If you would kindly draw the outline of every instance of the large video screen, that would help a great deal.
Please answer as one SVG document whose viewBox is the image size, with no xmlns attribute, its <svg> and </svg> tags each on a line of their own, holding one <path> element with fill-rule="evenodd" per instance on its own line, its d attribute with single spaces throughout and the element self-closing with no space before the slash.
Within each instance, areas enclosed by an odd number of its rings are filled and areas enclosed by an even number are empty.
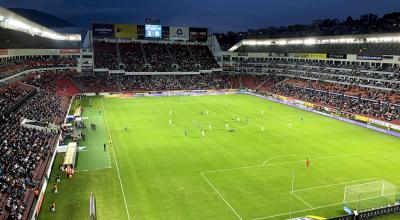
<svg viewBox="0 0 400 220">
<path fill-rule="evenodd" d="M 160 25 L 145 25 L 145 37 L 148 38 L 161 38 L 162 36 L 162 26 Z"/>
</svg>

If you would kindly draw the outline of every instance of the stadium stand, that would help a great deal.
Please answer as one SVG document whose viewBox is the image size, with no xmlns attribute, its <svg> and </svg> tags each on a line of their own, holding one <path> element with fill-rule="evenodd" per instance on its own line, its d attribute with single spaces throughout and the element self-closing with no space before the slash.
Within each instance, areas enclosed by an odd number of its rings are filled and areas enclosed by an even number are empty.
<svg viewBox="0 0 400 220">
<path fill-rule="evenodd" d="M 51 56 L 30 56 L 26 57 L 14 57 L 7 59 L 0 59 L 0 79 L 14 75 L 14 74 L 22 72 L 26 70 L 46 68 L 57 67 L 72 67 L 77 66 L 77 60 L 71 57 Z"/>
<path fill-rule="evenodd" d="M 249 60 L 251 61 L 241 62 L 236 69 L 236 72 L 241 73 L 274 73 L 283 76 L 318 80 L 322 81 L 333 82 L 346 85 L 358 85 L 362 87 L 367 87 L 385 90 L 399 90 L 400 86 L 398 82 L 400 78 L 399 72 L 399 68 L 390 66 L 383 67 L 377 66 L 342 64 L 332 64 L 325 62 L 315 62 L 311 61 L 305 62 L 293 61 L 289 62 L 287 61 L 257 62 Z"/>
<path fill-rule="evenodd" d="M 197 72 L 200 70 L 211 70 L 214 68 L 220 68 L 214 57 L 208 47 L 203 45 L 198 45 L 171 43 L 142 43 L 138 42 L 124 43 L 113 43 L 101 41 L 95 41 L 93 45 L 94 47 L 94 52 L 95 68 L 114 70 L 123 69 L 128 72 Z"/>
<path fill-rule="evenodd" d="M 143 55 L 141 45 L 138 43 L 119 43 L 119 48 L 121 55 L 122 62 L 125 64 L 125 67 L 127 71 L 146 71 L 145 68 L 145 56 Z"/>
<path fill-rule="evenodd" d="M 222 74 L 202 74 L 180 75 L 157 75 L 135 76 L 125 76 L 121 74 L 113 74 L 112 76 L 106 75 L 102 75 L 94 77 L 75 77 L 74 80 L 79 87 L 83 89 L 84 92 L 122 92 L 145 91 L 181 90 L 194 90 L 217 89 L 229 89 L 234 88 L 233 82 L 236 77 Z"/>
<path fill-rule="evenodd" d="M 0 91 L 1 98 L 0 145 L 0 171 L 1 175 L 0 180 L 1 189 L 0 206 L 1 211 L 0 219 L 22 219 L 25 210 L 29 210 L 32 200 L 34 189 L 38 188 L 41 180 L 44 176 L 44 170 L 57 137 L 57 132 L 47 132 L 25 128 L 20 125 L 23 119 L 27 119 L 44 122 L 59 124 L 63 121 L 72 94 L 77 92 L 77 87 L 64 89 L 69 84 L 65 82 L 77 72 L 71 71 L 40 71 L 28 76 L 23 81 L 7 85 L 3 84 Z M 56 85 L 61 81 L 62 87 Z"/>
<path fill-rule="evenodd" d="M 363 64 L 357 63 L 318 61 L 317 60 L 283 59 L 278 60 L 249 58 L 236 63 L 235 72 L 239 74 L 246 74 L 244 83 L 244 87 L 264 92 L 274 93 L 325 106 L 334 108 L 344 112 L 362 115 L 382 120 L 391 121 L 395 123 L 399 123 L 400 103 L 400 97 L 399 93 L 400 89 L 400 80 L 399 67 L 394 65 L 371 65 L 368 63 Z M 280 83 L 275 83 L 272 79 L 279 79 Z M 267 82 L 271 82 L 272 86 L 264 86 Z M 273 78 L 266 80 L 265 75 Z"/>
<path fill-rule="evenodd" d="M 97 68 L 98 68 L 119 69 L 119 65 L 117 57 L 117 44 L 115 43 L 95 42 L 93 43 L 94 51 L 94 58 L 95 64 L 93 65 Z"/>
</svg>

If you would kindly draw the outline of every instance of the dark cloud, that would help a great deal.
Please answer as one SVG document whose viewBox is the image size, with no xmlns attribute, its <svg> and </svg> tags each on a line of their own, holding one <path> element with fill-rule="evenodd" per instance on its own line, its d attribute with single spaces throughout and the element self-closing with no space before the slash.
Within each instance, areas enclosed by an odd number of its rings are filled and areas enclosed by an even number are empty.
<svg viewBox="0 0 400 220">
<path fill-rule="evenodd" d="M 313 20 L 325 18 L 336 18 L 343 19 L 349 15 L 357 18 L 362 14 L 373 13 L 381 15 L 388 12 L 400 11 L 400 2 L 396 0 L 278 0 L 204 0 L 200 1 L 180 0 L 172 0 L 168 1 L 162 0 L 121 0 L 117 1 L 105 0 L 24 0 L 0 0 L 0 5 L 7 7 L 33 8 L 59 16 L 73 23 L 86 28 L 91 21 L 103 21 L 123 23 L 143 23 L 146 17 L 160 18 L 164 25 L 192 25 L 210 27 L 212 31 L 245 30 L 252 28 L 295 24 L 300 23 L 309 23 Z"/>
</svg>

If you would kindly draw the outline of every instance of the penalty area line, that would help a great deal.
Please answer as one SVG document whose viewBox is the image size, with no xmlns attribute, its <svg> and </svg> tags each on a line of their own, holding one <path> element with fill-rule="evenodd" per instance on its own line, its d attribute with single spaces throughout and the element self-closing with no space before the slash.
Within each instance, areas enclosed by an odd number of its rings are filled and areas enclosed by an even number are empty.
<svg viewBox="0 0 400 220">
<path fill-rule="evenodd" d="M 297 196 L 295 192 L 291 191 L 290 193 L 294 196 L 299 200 L 309 207 L 309 208 L 313 209 L 315 207 L 312 206 L 300 197 L 298 195 Z"/>
<path fill-rule="evenodd" d="M 201 173 L 200 173 L 203 178 L 211 187 L 217 194 L 225 203 L 238 218 L 238 219 L 243 220 L 243 219 L 237 212 L 227 201 L 217 189 L 211 182 L 204 174 L 202 171 Z"/>
</svg>

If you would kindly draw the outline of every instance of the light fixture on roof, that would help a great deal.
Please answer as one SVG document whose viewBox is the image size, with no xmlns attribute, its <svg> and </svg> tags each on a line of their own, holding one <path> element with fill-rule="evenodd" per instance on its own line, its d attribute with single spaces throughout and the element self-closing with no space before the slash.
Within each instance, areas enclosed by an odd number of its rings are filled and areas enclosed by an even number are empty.
<svg viewBox="0 0 400 220">
<path fill-rule="evenodd" d="M 304 42 L 305 45 L 314 45 L 318 42 L 314 39 L 305 39 Z"/>
</svg>

